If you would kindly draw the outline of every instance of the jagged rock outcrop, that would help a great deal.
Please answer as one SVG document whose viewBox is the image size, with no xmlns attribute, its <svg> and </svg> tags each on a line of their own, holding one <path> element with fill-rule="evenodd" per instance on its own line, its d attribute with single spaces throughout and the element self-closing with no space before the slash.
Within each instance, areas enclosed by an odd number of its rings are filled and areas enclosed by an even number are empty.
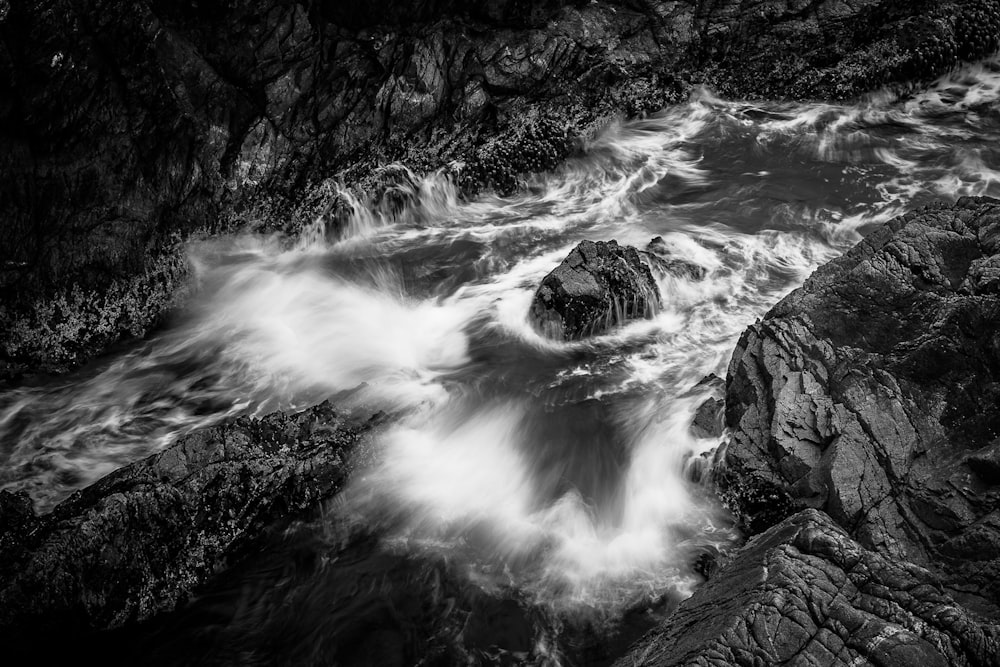
<svg viewBox="0 0 1000 667">
<path fill-rule="evenodd" d="M 313 219 L 331 205 L 324 179 L 339 177 L 351 185 L 370 177 L 373 167 L 399 159 L 419 171 L 464 163 L 456 177 L 468 191 L 487 186 L 506 192 L 517 186 L 519 174 L 552 168 L 571 150 L 575 139 L 613 114 L 641 115 L 682 99 L 692 84 L 705 83 L 732 97 L 846 97 L 888 81 L 934 77 L 962 58 L 976 58 L 995 51 L 1000 0 L 812 2 L 648 2 L 633 0 L 520 0 L 344 3 L 283 0 L 180 3 L 158 0 L 37 0 L 0 4 L 0 127 L 0 216 L 0 367 L 66 369 L 120 337 L 143 334 L 173 304 L 187 272 L 180 243 L 191 230 L 246 225 L 284 225 Z"/>
<path fill-rule="evenodd" d="M 631 319 L 651 317 L 662 304 L 659 289 L 648 267 L 641 259 L 638 251 L 630 246 L 621 246 L 616 241 L 604 242 L 583 241 L 567 255 L 566 259 L 543 279 L 535 294 L 529 314 L 532 325 L 542 334 L 557 340 L 573 340 L 604 332 Z"/>
<path fill-rule="evenodd" d="M 728 373 L 726 421 L 733 434 L 724 455 L 719 481 L 725 498 L 751 532 L 758 532 L 799 507 L 821 508 L 864 546 L 897 561 L 908 561 L 938 572 L 957 601 L 982 613 L 1000 618 L 1000 479 L 997 475 L 1000 446 L 1000 214 L 1000 200 L 965 197 L 955 204 L 931 206 L 901 217 L 876 230 L 848 253 L 824 266 L 744 333 L 734 354 Z"/>
<path fill-rule="evenodd" d="M 35 517 L 26 496 L 0 491 L 0 634 L 10 637 L 27 628 L 37 637 L 49 629 L 62 634 L 112 628 L 171 610 L 216 572 L 232 565 L 263 534 L 339 491 L 349 472 L 347 455 L 367 441 L 368 435 L 380 422 L 380 415 L 346 416 L 325 403 L 292 416 L 275 413 L 259 420 L 246 418 L 189 435 L 161 453 L 118 470 L 58 505 L 50 514 Z"/>
<path fill-rule="evenodd" d="M 830 518 L 815 510 L 804 510 L 755 538 L 676 610 L 664 623 L 641 640 L 615 665 L 659 667 L 686 665 L 716 666 L 785 664 L 830 666 L 868 664 L 893 667 L 964 665 L 986 666 L 1000 664 L 1000 626 L 985 623 L 953 600 L 932 573 L 909 563 L 870 551 L 848 537 Z"/>
</svg>

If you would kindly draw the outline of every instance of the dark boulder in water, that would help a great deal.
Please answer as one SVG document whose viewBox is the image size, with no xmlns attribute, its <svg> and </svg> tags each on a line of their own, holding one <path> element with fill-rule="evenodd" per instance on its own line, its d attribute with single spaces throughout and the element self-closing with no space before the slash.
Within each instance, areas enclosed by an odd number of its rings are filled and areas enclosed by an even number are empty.
<svg viewBox="0 0 1000 667">
<path fill-rule="evenodd" d="M 995 665 L 1000 645 L 996 628 L 962 607 L 942 589 L 932 572 L 863 548 L 822 512 L 806 509 L 754 539 L 677 609 L 660 627 L 647 634 L 615 665 L 701 666 L 790 664 L 795 665 L 846 665 L 869 664 L 899 667 L 914 665 Z"/>
<path fill-rule="evenodd" d="M 660 292 L 650 270 L 634 247 L 619 245 L 616 241 L 604 242 L 583 241 L 569 253 L 565 260 L 544 278 L 535 295 L 530 312 L 530 319 L 536 330 L 553 339 L 573 340 L 604 332 L 629 320 L 652 316 L 662 305 Z"/>
<path fill-rule="evenodd" d="M 965 197 L 953 205 L 934 205 L 900 217 L 880 228 L 845 255 L 824 266 L 743 334 L 732 359 L 727 380 L 726 421 L 733 434 L 725 454 L 719 479 L 726 499 L 752 533 L 800 507 L 821 508 L 865 547 L 899 561 L 908 561 L 937 572 L 956 600 L 980 613 L 1000 618 L 1000 478 L 997 452 L 1000 416 L 1000 200 Z"/>
<path fill-rule="evenodd" d="M 25 494 L 0 493 L 0 634 L 12 637 L 23 631 L 40 635 L 49 630 L 68 633 L 114 628 L 173 609 L 213 575 L 233 565 L 269 531 L 339 491 L 349 472 L 347 453 L 363 443 L 380 420 L 377 415 L 346 417 L 325 403 L 295 415 L 276 413 L 260 419 L 243 418 L 187 436 L 161 453 L 124 467 L 66 500 L 47 515 L 35 517 Z"/>
</svg>

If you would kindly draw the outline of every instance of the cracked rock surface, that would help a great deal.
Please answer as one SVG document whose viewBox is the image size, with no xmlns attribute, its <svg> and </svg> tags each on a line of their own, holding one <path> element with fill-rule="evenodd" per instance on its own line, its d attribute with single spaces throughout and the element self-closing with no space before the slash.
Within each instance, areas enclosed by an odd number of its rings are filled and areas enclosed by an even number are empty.
<svg viewBox="0 0 1000 667">
<path fill-rule="evenodd" d="M 726 422 L 733 435 L 724 454 L 719 481 L 724 496 L 750 533 L 760 532 L 800 507 L 821 508 L 864 547 L 897 561 L 908 561 L 938 573 L 956 600 L 985 616 L 1000 617 L 1000 345 L 1000 201 L 965 197 L 953 205 L 936 205 L 907 214 L 878 229 L 848 253 L 824 266 L 742 335 L 728 372 Z"/>
<path fill-rule="evenodd" d="M 944 589 L 933 574 L 920 567 L 867 550 L 850 538 L 828 517 L 817 510 L 803 510 L 754 539 L 716 575 L 679 606 L 664 625 L 637 642 L 616 666 L 725 665 L 770 665 L 818 666 L 866 664 L 893 667 L 964 665 L 997 665 L 1000 652 L 1000 628 L 982 621 L 960 605 Z"/>
<path fill-rule="evenodd" d="M 325 403 L 292 416 L 277 412 L 261 419 L 246 418 L 194 433 L 160 453 L 123 468 L 64 501 L 49 514 L 35 517 L 26 496 L 0 492 L 0 634 L 14 638 L 21 630 L 42 635 L 47 628 L 64 633 L 113 628 L 175 608 L 212 575 L 234 564 L 265 532 L 335 494 L 349 474 L 348 453 L 367 441 L 367 435 L 381 422 L 378 415 L 349 418 Z"/>
</svg>

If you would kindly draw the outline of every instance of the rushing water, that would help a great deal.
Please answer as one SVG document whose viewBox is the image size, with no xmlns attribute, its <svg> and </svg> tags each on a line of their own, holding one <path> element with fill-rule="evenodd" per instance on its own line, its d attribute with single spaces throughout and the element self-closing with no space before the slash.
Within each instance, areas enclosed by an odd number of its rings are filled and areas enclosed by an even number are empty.
<svg viewBox="0 0 1000 667">
<path fill-rule="evenodd" d="M 921 203 L 968 194 L 1000 194 L 1000 62 L 993 60 L 955 73 L 922 92 L 900 95 L 881 93 L 854 105 L 727 102 L 701 91 L 690 102 L 643 120 L 611 123 L 560 170 L 534 178 L 517 197 L 461 200 L 443 175 L 418 179 L 401 172 L 393 209 L 370 207 L 343 191 L 350 213 L 335 230 L 321 220 L 296 240 L 253 236 L 210 240 L 191 247 L 197 290 L 191 304 L 167 329 L 134 349 L 70 378 L 0 394 L 0 485 L 29 490 L 41 511 L 115 468 L 167 446 L 181 435 L 235 415 L 304 407 L 339 393 L 343 406 L 383 407 L 401 415 L 380 439 L 377 461 L 357 474 L 332 511 L 335 523 L 365 527 L 374 541 L 347 550 L 325 581 L 290 591 L 267 612 L 226 611 L 231 635 L 241 612 L 246 634 L 232 640 L 252 644 L 255 631 L 293 626 L 315 650 L 296 653 L 304 663 L 322 659 L 325 642 L 379 642 L 367 634 L 342 635 L 352 613 L 367 613 L 341 581 L 395 573 L 408 558 L 436 564 L 489 600 L 516 600 L 520 615 L 496 612 L 499 622 L 465 625 L 463 639 L 519 659 L 588 662 L 585 650 L 560 645 L 559 628 L 581 616 L 614 627 L 628 611 L 682 598 L 701 580 L 691 566 L 698 554 L 730 544 L 736 538 L 712 494 L 685 478 L 685 461 L 712 450 L 719 442 L 693 437 L 687 427 L 706 390 L 695 385 L 710 372 L 722 375 L 739 333 L 821 264 L 853 245 L 867 229 Z M 581 239 L 613 240 L 642 247 L 659 235 L 670 253 L 705 268 L 705 277 L 662 276 L 663 309 L 654 317 L 578 343 L 553 342 L 537 335 L 525 317 L 536 285 Z M 545 610 L 546 623 L 526 622 L 525 610 Z M 298 620 L 274 621 L 281 605 Z"/>
</svg>

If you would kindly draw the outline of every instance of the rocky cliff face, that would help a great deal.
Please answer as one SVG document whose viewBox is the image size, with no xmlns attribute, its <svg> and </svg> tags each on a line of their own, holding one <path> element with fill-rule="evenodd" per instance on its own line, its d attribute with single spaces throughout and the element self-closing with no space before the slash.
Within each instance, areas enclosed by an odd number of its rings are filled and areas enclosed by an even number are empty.
<svg viewBox="0 0 1000 667">
<path fill-rule="evenodd" d="M 826 265 L 743 334 L 730 366 L 727 390 L 727 424 L 734 432 L 724 460 L 726 493 L 753 532 L 766 526 L 770 517 L 758 510 L 755 497 L 762 493 L 780 498 L 784 507 L 814 506 L 828 513 L 866 547 L 940 571 L 960 599 L 995 614 L 1000 606 L 1000 479 L 997 475 L 1000 425 L 1000 279 L 1000 201 L 969 198 L 951 206 L 931 207 L 902 217 L 877 230 L 846 255 Z"/>
<path fill-rule="evenodd" d="M 400 159 L 418 170 L 464 164 L 457 177 L 466 189 L 516 187 L 516 175 L 550 168 L 568 153 L 574 138 L 611 113 L 638 114 L 677 100 L 692 83 L 706 82 L 727 95 L 847 97 L 881 82 L 931 76 L 961 58 L 978 57 L 997 47 L 986 28 L 1000 17 L 1000 4 L 992 0 L 938 3 L 864 0 L 857 2 L 645 2 L 640 0 L 455 2 L 296 3 L 291 1 L 202 3 L 41 0 L 0 6 L 0 231 L 0 281 L 3 361 L 16 367 L 62 367 L 77 362 L 122 335 L 139 335 L 173 302 L 186 271 L 179 242 L 193 230 L 249 225 L 293 226 L 328 209 L 333 194 L 321 184 L 327 177 L 365 183 L 379 164 Z"/>
<path fill-rule="evenodd" d="M 719 455 L 715 472 L 722 495 L 754 538 L 657 629 L 638 642 L 618 664 L 667 665 L 793 664 L 810 665 L 997 665 L 1000 654 L 1000 597 L 998 590 L 1000 484 L 997 461 L 1000 290 L 1000 200 L 967 197 L 952 205 L 939 204 L 905 215 L 876 230 L 850 252 L 824 266 L 744 333 L 730 363 L 726 388 L 726 424 L 732 435 Z"/>
</svg>

